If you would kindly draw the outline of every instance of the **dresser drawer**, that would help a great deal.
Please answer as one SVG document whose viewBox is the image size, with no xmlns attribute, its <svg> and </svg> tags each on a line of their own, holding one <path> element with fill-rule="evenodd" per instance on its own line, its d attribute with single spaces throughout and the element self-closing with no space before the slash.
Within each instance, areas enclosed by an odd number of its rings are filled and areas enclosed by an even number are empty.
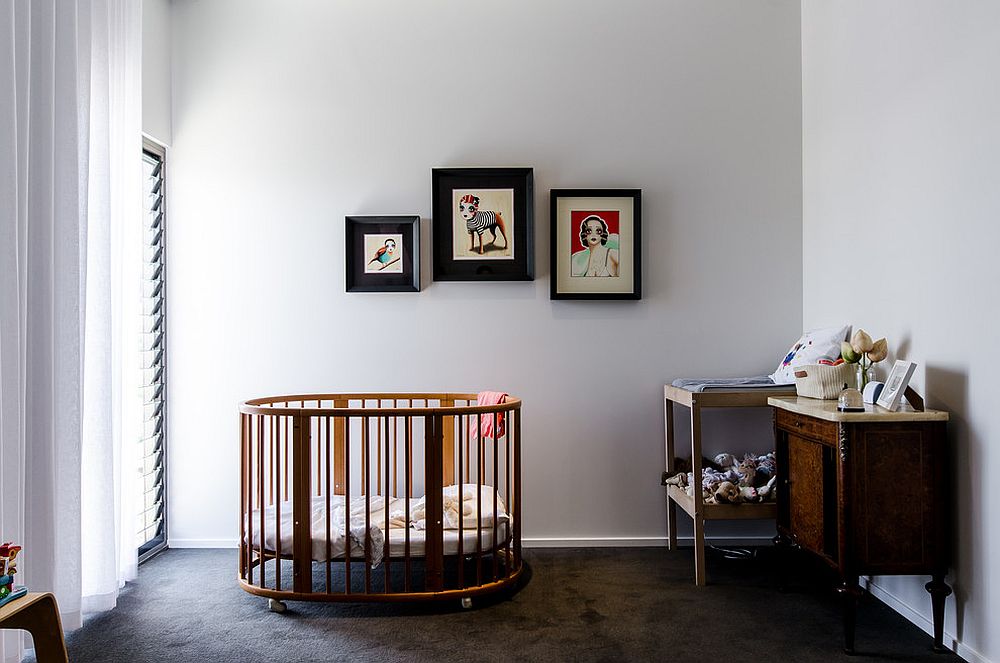
<svg viewBox="0 0 1000 663">
<path fill-rule="evenodd" d="M 835 423 L 801 415 L 781 409 L 777 409 L 775 414 L 777 427 L 792 433 L 831 445 L 835 445 L 837 440 L 837 424 Z"/>
</svg>

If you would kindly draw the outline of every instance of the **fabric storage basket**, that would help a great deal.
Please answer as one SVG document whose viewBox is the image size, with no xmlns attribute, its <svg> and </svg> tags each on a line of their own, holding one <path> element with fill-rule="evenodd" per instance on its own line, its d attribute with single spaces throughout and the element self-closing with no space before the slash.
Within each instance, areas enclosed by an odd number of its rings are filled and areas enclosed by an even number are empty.
<svg viewBox="0 0 1000 663">
<path fill-rule="evenodd" d="M 797 367 L 794 374 L 797 395 L 813 398 L 830 400 L 837 399 L 845 384 L 849 386 L 854 386 L 856 379 L 855 372 L 856 364 L 844 363 L 836 366 L 817 364 L 801 366 Z"/>
</svg>

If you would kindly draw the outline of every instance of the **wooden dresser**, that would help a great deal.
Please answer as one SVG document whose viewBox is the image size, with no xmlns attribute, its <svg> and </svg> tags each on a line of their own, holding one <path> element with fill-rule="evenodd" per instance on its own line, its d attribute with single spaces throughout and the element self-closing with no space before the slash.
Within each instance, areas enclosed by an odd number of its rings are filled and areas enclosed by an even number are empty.
<svg viewBox="0 0 1000 663">
<path fill-rule="evenodd" d="M 846 652 L 853 653 L 856 606 L 860 594 L 859 575 L 931 575 L 926 587 L 932 598 L 935 649 L 942 650 L 944 603 L 951 590 L 944 580 L 949 564 L 951 541 L 948 522 L 951 495 L 948 478 L 949 451 L 945 431 L 948 414 L 940 411 L 903 409 L 895 413 L 869 404 L 865 412 L 843 413 L 836 410 L 836 402 L 799 397 L 769 397 L 768 402 L 774 409 L 778 473 L 777 544 L 781 549 L 798 548 L 816 555 L 838 571 L 842 583 L 838 590 L 844 598 L 844 640 Z"/>
</svg>

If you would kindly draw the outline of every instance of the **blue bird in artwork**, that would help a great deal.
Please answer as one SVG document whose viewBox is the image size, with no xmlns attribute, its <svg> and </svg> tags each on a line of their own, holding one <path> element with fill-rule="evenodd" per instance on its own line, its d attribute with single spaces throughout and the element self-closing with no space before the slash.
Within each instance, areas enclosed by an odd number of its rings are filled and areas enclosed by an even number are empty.
<svg viewBox="0 0 1000 663">
<path fill-rule="evenodd" d="M 381 263 L 382 267 L 380 269 L 385 267 L 394 262 L 393 260 L 396 247 L 396 243 L 395 240 L 390 238 L 385 241 L 385 245 L 379 248 L 374 257 L 369 261 L 368 266 L 375 262 Z"/>
</svg>

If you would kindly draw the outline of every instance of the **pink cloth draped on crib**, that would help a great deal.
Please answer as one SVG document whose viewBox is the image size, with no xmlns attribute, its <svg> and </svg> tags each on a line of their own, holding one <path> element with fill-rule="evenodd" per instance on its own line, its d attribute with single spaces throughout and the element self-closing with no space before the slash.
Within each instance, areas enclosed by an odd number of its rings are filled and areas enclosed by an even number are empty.
<svg viewBox="0 0 1000 663">
<path fill-rule="evenodd" d="M 470 442 L 478 439 L 480 435 L 484 438 L 498 438 L 503 436 L 505 432 L 505 425 L 504 414 L 481 414 L 475 419 L 470 419 L 468 432 Z M 488 391 L 482 391 L 477 394 L 477 405 L 481 406 L 488 405 L 495 405 L 503 403 L 508 395 L 506 392 Z M 496 421 L 496 429 L 494 432 L 494 416 Z"/>
</svg>

